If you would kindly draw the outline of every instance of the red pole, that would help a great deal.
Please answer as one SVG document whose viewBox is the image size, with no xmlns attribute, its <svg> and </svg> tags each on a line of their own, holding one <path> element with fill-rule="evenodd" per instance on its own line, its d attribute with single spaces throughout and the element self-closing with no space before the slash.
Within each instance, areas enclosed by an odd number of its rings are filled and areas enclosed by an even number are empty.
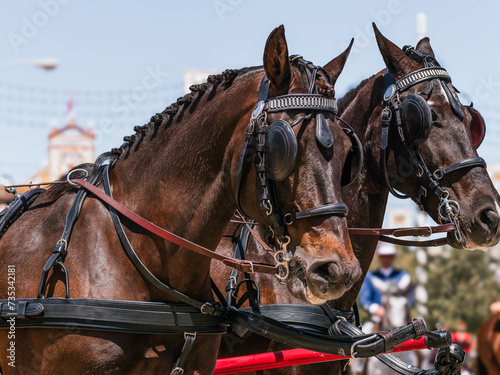
<svg viewBox="0 0 500 375">
<path fill-rule="evenodd" d="M 303 349 L 292 349 L 288 350 L 259 354 L 220 359 L 217 362 L 214 375 L 222 375 L 246 372 L 285 367 L 307 364 L 341 360 L 351 358 L 346 356 L 328 354 L 311 351 Z M 426 349 L 424 342 L 424 338 L 417 340 L 410 340 L 396 347 L 392 352 L 398 352 L 422 349 Z"/>
</svg>

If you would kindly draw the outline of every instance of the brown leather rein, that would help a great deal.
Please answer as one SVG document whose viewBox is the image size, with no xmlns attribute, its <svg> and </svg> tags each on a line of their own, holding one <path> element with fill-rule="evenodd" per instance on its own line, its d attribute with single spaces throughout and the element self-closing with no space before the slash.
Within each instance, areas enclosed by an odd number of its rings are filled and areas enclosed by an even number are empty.
<svg viewBox="0 0 500 375">
<path fill-rule="evenodd" d="M 455 230 L 455 225 L 452 223 L 435 226 L 413 227 L 397 228 L 348 228 L 349 235 L 359 235 L 378 236 L 380 241 L 403 246 L 426 247 L 435 247 L 449 244 L 446 237 L 422 241 L 408 240 L 390 237 L 388 236 L 401 237 L 409 236 L 418 237 L 428 237 L 433 234 L 450 232 Z M 270 249 L 254 230 L 251 229 L 250 223 L 241 218 L 231 220 L 232 223 L 243 224 L 248 226 L 251 231 L 251 233 L 263 246 L 266 251 L 269 251 Z"/>
<path fill-rule="evenodd" d="M 99 199 L 110 206 L 136 224 L 150 232 L 175 244 L 204 256 L 212 258 L 217 260 L 228 266 L 235 268 L 242 272 L 251 273 L 259 272 L 273 274 L 277 273 L 277 266 L 263 263 L 237 259 L 219 254 L 211 250 L 174 234 L 158 226 L 137 214 L 107 195 L 101 190 L 87 181 L 80 179 L 69 179 L 66 181 L 59 181 L 44 183 L 21 185 L 4 186 L 8 188 L 27 187 L 68 183 L 81 186 L 93 194 Z"/>
</svg>

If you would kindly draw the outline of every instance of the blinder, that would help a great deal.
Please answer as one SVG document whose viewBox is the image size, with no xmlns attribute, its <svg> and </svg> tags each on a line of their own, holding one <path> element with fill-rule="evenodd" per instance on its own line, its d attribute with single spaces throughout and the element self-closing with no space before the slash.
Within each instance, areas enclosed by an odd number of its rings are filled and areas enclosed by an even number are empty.
<svg viewBox="0 0 500 375">
<path fill-rule="evenodd" d="M 282 181 L 291 174 L 295 166 L 298 152 L 298 142 L 295 133 L 293 129 L 293 125 L 283 120 L 278 120 L 268 126 L 263 128 L 266 138 L 266 144 L 265 148 L 266 158 L 266 173 L 269 178 L 275 181 Z M 352 128 L 347 123 L 337 116 L 337 119 L 344 123 L 347 127 L 343 128 L 344 132 L 349 138 L 352 146 L 346 158 L 342 173 L 341 182 L 341 186 L 347 186 L 356 180 L 362 168 L 363 156 L 363 148 L 361 142 Z M 331 137 L 331 145 L 333 145 L 333 136 L 322 114 L 324 123 L 320 127 L 326 127 Z M 319 127 L 320 123 L 315 125 Z M 315 119 L 318 120 L 318 115 Z"/>
<path fill-rule="evenodd" d="M 432 126 L 432 118 L 431 111 L 424 98 L 419 95 L 413 94 L 409 94 L 403 102 L 401 109 L 402 121 L 406 139 L 416 145 L 419 145 L 425 142 L 429 137 Z"/>
<path fill-rule="evenodd" d="M 297 157 L 298 147 L 297 139 L 293 129 L 288 122 L 282 120 L 278 120 L 268 126 L 262 128 L 265 133 L 266 140 L 265 145 L 266 164 L 265 162 L 266 173 L 269 178 L 275 181 L 280 181 L 286 178 L 291 173 L 295 166 Z"/>
<path fill-rule="evenodd" d="M 480 146 L 484 139 L 486 130 L 485 121 L 481 114 L 477 110 L 471 106 L 466 106 L 467 110 L 468 110 L 472 117 L 470 127 L 470 129 L 474 146 L 476 149 Z"/>
<path fill-rule="evenodd" d="M 410 94 L 403 102 L 401 109 L 401 114 L 403 127 L 406 139 L 416 145 L 423 144 L 429 137 L 432 127 L 432 115 L 429 107 L 424 98 L 417 94 Z M 474 146 L 476 149 L 480 146 L 484 139 L 486 130 L 484 117 L 472 106 L 465 106 L 472 117 L 470 125 L 470 129 Z"/>
</svg>

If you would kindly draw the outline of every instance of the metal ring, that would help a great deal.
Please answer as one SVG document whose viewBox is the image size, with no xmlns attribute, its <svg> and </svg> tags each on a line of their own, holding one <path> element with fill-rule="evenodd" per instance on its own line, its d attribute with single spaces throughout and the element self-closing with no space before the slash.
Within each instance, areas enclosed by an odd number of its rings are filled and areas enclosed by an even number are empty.
<svg viewBox="0 0 500 375">
<path fill-rule="evenodd" d="M 443 170 L 437 170 L 433 173 L 433 177 L 437 180 L 440 180 L 444 175 L 444 173 L 443 175 L 441 171 Z M 438 173 L 439 172 L 441 173 Z"/>
<path fill-rule="evenodd" d="M 184 369 L 179 367 L 175 367 L 171 372 L 170 375 L 183 375 L 184 373 Z"/>
<path fill-rule="evenodd" d="M 288 277 L 289 273 L 288 263 L 286 262 L 282 263 L 284 264 L 279 264 L 278 267 L 278 273 L 274 275 L 281 281 L 285 281 Z M 282 276 L 280 270 L 284 270 L 284 274 Z"/>
<path fill-rule="evenodd" d="M 419 164 L 417 166 L 418 171 L 416 173 L 417 177 L 422 177 L 424 175 L 424 171 L 423 167 Z"/>
<path fill-rule="evenodd" d="M 457 217 L 460 212 L 460 207 L 457 201 L 444 199 L 442 203 L 440 205 L 438 209 L 439 218 L 450 221 Z M 442 212 L 444 206 L 447 216 L 444 216 Z M 453 208 L 455 208 L 455 212 L 454 213 Z"/>
<path fill-rule="evenodd" d="M 288 214 L 285 214 L 283 218 L 286 225 L 289 225 L 293 224 L 292 214 L 290 213 L 286 213 Z"/>
<path fill-rule="evenodd" d="M 77 183 L 71 182 L 70 177 L 73 173 L 78 171 L 80 172 L 84 172 L 86 174 L 84 178 L 84 179 L 88 177 L 89 173 L 87 170 L 80 168 L 76 169 L 74 169 L 69 172 L 68 171 L 67 177 L 66 179 L 69 184 L 74 185 L 78 185 Z"/>
</svg>

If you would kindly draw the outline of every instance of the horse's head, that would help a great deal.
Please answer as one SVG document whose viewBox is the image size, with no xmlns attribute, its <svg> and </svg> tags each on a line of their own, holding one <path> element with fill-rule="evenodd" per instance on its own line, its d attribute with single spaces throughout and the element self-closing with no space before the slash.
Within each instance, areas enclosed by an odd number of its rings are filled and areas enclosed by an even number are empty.
<svg viewBox="0 0 500 375">
<path fill-rule="evenodd" d="M 283 26 L 273 30 L 267 41 L 264 54 L 264 65 L 265 75 L 260 74 L 259 101 L 252 114 L 243 151 L 239 159 L 238 178 L 235 189 L 239 209 L 249 217 L 270 228 L 269 241 L 280 249 L 276 256 L 281 272 L 280 278 L 285 280 L 292 294 L 308 303 L 317 304 L 339 297 L 359 278 L 361 272 L 350 243 L 345 216 L 347 207 L 341 203 L 341 177 L 345 160 L 351 147 L 350 141 L 338 123 L 336 117 L 336 103 L 334 97 L 334 84 L 343 67 L 350 49 L 323 67 L 318 67 L 298 56 L 289 57 Z M 252 163 L 256 168 L 249 168 Z"/>
<path fill-rule="evenodd" d="M 452 247 L 474 249 L 494 246 L 500 240 L 499 221 L 499 196 L 490 179 L 483 159 L 479 158 L 476 150 L 485 135 L 484 120 L 474 108 L 462 105 L 449 75 L 437 62 L 428 38 L 422 39 L 415 49 L 406 46 L 403 51 L 384 37 L 374 25 L 378 45 L 387 67 L 384 77 L 385 87 L 382 128 L 385 124 L 391 124 L 387 135 L 382 135 L 382 149 L 385 143 L 394 153 L 394 159 L 389 159 L 386 181 L 393 193 L 398 194 L 392 187 L 411 197 L 437 221 L 455 223 L 458 230 L 447 236 Z"/>
</svg>

